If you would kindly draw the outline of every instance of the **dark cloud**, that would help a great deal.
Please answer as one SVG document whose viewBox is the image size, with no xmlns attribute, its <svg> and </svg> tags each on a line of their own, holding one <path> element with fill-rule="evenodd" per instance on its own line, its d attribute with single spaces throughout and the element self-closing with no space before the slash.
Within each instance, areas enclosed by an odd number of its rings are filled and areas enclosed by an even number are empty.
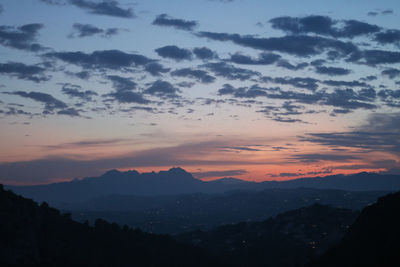
<svg viewBox="0 0 400 267">
<path fill-rule="evenodd" d="M 306 34 L 311 33 L 334 37 L 339 37 L 352 38 L 363 35 L 371 34 L 380 31 L 380 27 L 356 20 L 334 20 L 327 16 L 323 16 L 311 15 L 313 16 L 299 17 L 279 17 L 269 20 L 273 28 L 281 30 L 291 34 Z"/>
<path fill-rule="evenodd" d="M 223 148 L 221 149 L 227 150 L 240 151 L 238 152 L 243 151 L 247 151 L 254 152 L 263 151 L 262 149 L 250 147 L 251 146 L 225 146 L 220 148 Z"/>
<path fill-rule="evenodd" d="M 166 46 L 156 49 L 155 50 L 158 55 L 165 58 L 169 58 L 173 59 L 177 61 L 186 60 L 191 60 L 192 56 L 192 52 L 190 50 L 178 47 L 173 45 L 168 45 L 170 46 Z"/>
<path fill-rule="evenodd" d="M 137 84 L 129 78 L 123 77 L 116 75 L 110 75 L 106 77 L 112 82 L 115 91 L 105 95 L 104 96 L 108 97 L 112 97 L 112 98 L 120 103 L 129 103 L 146 104 L 150 103 L 150 101 L 144 98 L 143 94 L 140 92 L 135 92 L 133 91 L 137 89 Z"/>
<path fill-rule="evenodd" d="M 382 75 L 387 76 L 391 79 L 393 79 L 399 77 L 400 77 L 400 70 L 398 69 L 393 68 L 389 68 L 384 70 L 381 72 Z"/>
<path fill-rule="evenodd" d="M 5 64 L 0 63 L 0 74 L 12 76 L 10 77 L 17 77 L 18 79 L 31 80 L 29 81 L 39 82 L 46 81 L 50 79 L 50 77 L 44 74 L 45 70 L 45 69 L 37 65 L 26 65 L 22 63 L 14 62 L 10 62 L 6 63 L 3 63 Z"/>
<path fill-rule="evenodd" d="M 287 61 L 282 59 L 283 60 L 279 60 L 276 64 L 277 66 L 291 70 L 295 70 L 293 71 L 300 70 L 306 68 L 309 64 L 307 62 L 303 62 L 299 63 L 296 65 L 294 65 Z"/>
<path fill-rule="evenodd" d="M 247 173 L 247 171 L 245 170 L 226 170 L 224 171 L 216 171 L 198 172 L 192 172 L 191 174 L 196 178 L 200 179 L 204 178 L 217 177 L 224 177 L 237 176 L 242 175 Z"/>
<path fill-rule="evenodd" d="M 148 87 L 144 92 L 144 93 L 155 96 L 162 97 L 174 98 L 179 97 L 178 93 L 180 93 L 180 90 L 168 82 L 160 80 L 157 80 Z"/>
<path fill-rule="evenodd" d="M 76 52 L 54 52 L 45 54 L 45 57 L 58 59 L 68 63 L 80 66 L 84 68 L 97 69 L 123 69 L 128 68 L 134 66 L 144 66 L 149 63 L 154 61 L 142 55 L 125 53 L 119 50 L 101 50 L 99 51 L 95 51 L 90 54 L 78 51 Z"/>
<path fill-rule="evenodd" d="M 260 78 L 260 81 L 265 82 L 270 82 L 278 84 L 287 85 L 291 85 L 295 87 L 306 89 L 312 91 L 314 91 L 318 89 L 318 80 L 313 78 L 291 77 L 279 77 L 273 78 L 264 76 Z"/>
<path fill-rule="evenodd" d="M 358 51 L 357 46 L 350 42 L 344 42 L 336 39 L 332 39 L 318 36 L 292 35 L 281 37 L 261 38 L 250 36 L 242 36 L 238 34 L 219 33 L 209 32 L 198 32 L 197 36 L 219 41 L 229 41 L 242 46 L 249 47 L 260 50 L 284 52 L 289 54 L 303 57 L 307 57 L 333 51 L 336 53 L 336 57 L 347 57 Z"/>
<path fill-rule="evenodd" d="M 376 113 L 370 115 L 365 124 L 355 128 L 353 131 L 345 132 L 319 133 L 310 133 L 303 136 L 299 137 L 301 141 L 303 141 L 315 143 L 333 148 L 343 147 L 364 149 L 366 152 L 371 151 L 382 151 L 391 152 L 396 154 L 400 154 L 400 140 L 399 136 L 400 132 L 400 113 L 390 113 L 386 114 L 382 113 Z"/>
<path fill-rule="evenodd" d="M 154 25 L 172 27 L 183 30 L 193 31 L 192 30 L 199 24 L 195 21 L 189 21 L 180 19 L 176 19 L 168 16 L 167 14 L 161 14 L 156 17 L 152 24 Z"/>
<path fill-rule="evenodd" d="M 381 11 L 381 14 L 384 15 L 389 15 L 394 13 L 395 12 L 391 9 L 388 9 Z"/>
<path fill-rule="evenodd" d="M 328 154 L 298 154 L 290 157 L 290 159 L 293 159 L 298 160 L 305 163 L 314 163 L 322 161 L 331 161 L 340 162 L 350 160 L 358 159 L 357 157 L 350 155 L 329 154 Z"/>
<path fill-rule="evenodd" d="M 54 5 L 59 6 L 64 5 L 66 4 L 65 0 L 40 0 L 40 1 L 50 5 Z"/>
<path fill-rule="evenodd" d="M 393 44 L 400 45 L 400 30 L 385 30 L 387 31 L 380 32 L 375 35 L 375 41 L 376 41 L 381 44 Z"/>
<path fill-rule="evenodd" d="M 380 13 L 373 11 L 371 11 L 366 14 L 369 16 L 376 16 Z"/>
<path fill-rule="evenodd" d="M 240 53 L 236 53 L 232 55 L 231 54 L 230 61 L 237 64 L 258 65 L 269 65 L 274 63 L 278 61 L 281 57 L 281 56 L 276 54 L 270 53 L 261 53 L 257 59 L 251 58 L 250 56 L 244 55 Z"/>
<path fill-rule="evenodd" d="M 57 114 L 60 115 L 66 115 L 72 117 L 79 117 L 80 115 L 79 111 L 80 112 L 83 110 L 78 110 L 74 108 L 67 108 L 62 110 L 57 111 Z"/>
<path fill-rule="evenodd" d="M 338 87 L 369 87 L 371 86 L 364 82 L 354 81 L 345 81 L 329 80 L 325 80 L 321 82 L 326 85 Z"/>
<path fill-rule="evenodd" d="M 352 72 L 348 69 L 347 69 L 339 67 L 331 67 L 321 66 L 317 66 L 315 69 L 318 74 L 331 75 L 331 76 L 346 75 L 350 74 Z"/>
<path fill-rule="evenodd" d="M 170 68 L 165 68 L 164 66 L 157 62 L 153 62 L 146 64 L 144 68 L 146 69 L 144 70 L 148 72 L 152 75 L 155 76 L 159 76 L 164 73 L 166 73 L 170 71 Z"/>
<path fill-rule="evenodd" d="M 33 100 L 44 104 L 45 105 L 44 109 L 44 113 L 53 113 L 54 110 L 59 109 L 64 109 L 68 108 L 67 104 L 53 97 L 52 95 L 44 93 L 38 92 L 31 92 L 18 91 L 14 92 L 6 92 L 5 94 L 21 96 L 20 97 L 28 98 Z"/>
<path fill-rule="evenodd" d="M 207 83 L 211 83 L 215 81 L 215 77 L 214 77 L 210 75 L 205 71 L 203 70 L 199 70 L 188 68 L 181 68 L 183 69 L 178 69 L 172 72 L 171 73 L 172 76 L 185 77 L 193 78 L 202 83 L 209 84 Z"/>
<path fill-rule="evenodd" d="M 96 2 L 88 0 L 69 0 L 69 3 L 80 8 L 84 9 L 88 11 L 92 14 L 103 15 L 125 18 L 132 18 L 135 16 L 132 9 L 130 8 L 124 9 L 120 7 L 118 1 L 112 0 L 104 0 L 100 2 Z"/>
<path fill-rule="evenodd" d="M 117 90 L 108 94 L 104 95 L 105 96 L 111 97 L 120 103 L 129 103 L 146 104 L 150 103 L 150 101 L 144 98 L 142 94 L 137 92 L 127 91 L 119 91 Z"/>
<path fill-rule="evenodd" d="M 75 72 L 66 71 L 65 73 L 70 76 L 80 78 L 78 79 L 88 80 L 90 78 L 91 74 L 89 71 L 85 71 Z"/>
<path fill-rule="evenodd" d="M 131 91 L 136 89 L 137 85 L 136 83 L 129 78 L 123 77 L 116 75 L 108 75 L 107 78 L 108 79 L 112 82 L 114 88 L 119 91 Z"/>
<path fill-rule="evenodd" d="M 102 29 L 90 24 L 86 24 L 74 23 L 73 26 L 74 32 L 68 36 L 73 38 L 75 37 L 84 38 L 82 37 L 87 37 L 95 35 L 100 35 L 104 37 L 110 37 L 110 36 L 118 34 L 120 30 L 119 28 L 114 28 Z"/>
<path fill-rule="evenodd" d="M 193 49 L 193 52 L 196 57 L 203 60 L 208 60 L 217 59 L 218 57 L 218 56 L 215 52 L 210 49 L 206 47 L 197 47 Z"/>
<path fill-rule="evenodd" d="M 0 44 L 4 46 L 13 48 L 18 49 L 31 51 L 35 52 L 40 51 L 46 49 L 38 43 L 36 43 L 36 39 L 38 35 L 39 30 L 43 28 L 43 24 L 36 23 L 34 24 L 28 24 L 18 27 L 4 26 L 0 26 Z"/>
<path fill-rule="evenodd" d="M 358 59 L 362 62 L 367 64 L 370 65 L 389 64 L 400 63 L 400 52 L 394 51 L 374 50 L 366 50 L 361 52 L 360 51 L 360 55 L 358 55 Z"/>
<path fill-rule="evenodd" d="M 222 77 L 232 80 L 248 80 L 254 76 L 259 76 L 260 74 L 259 72 L 253 71 L 248 69 L 238 68 L 230 64 L 228 64 L 224 62 L 219 62 L 215 63 L 208 63 L 202 66 L 213 72 L 216 75 Z"/>
<path fill-rule="evenodd" d="M 270 88 L 264 88 L 257 85 L 246 87 L 235 88 L 229 84 L 225 84 L 224 87 L 218 90 L 218 95 L 231 95 L 236 98 L 249 98 L 264 97 L 272 99 L 291 100 L 299 103 L 325 105 L 346 109 L 374 109 L 377 107 L 374 103 L 376 96 L 375 90 L 371 88 L 364 88 L 359 91 L 355 91 L 352 89 L 341 89 L 337 88 L 330 92 L 323 90 L 316 91 L 311 94 L 294 91 L 285 91 L 278 87 Z"/>
<path fill-rule="evenodd" d="M 81 86 L 68 83 L 64 83 L 63 85 L 62 83 L 62 92 L 72 98 L 77 98 L 86 101 L 91 101 L 93 97 L 98 95 L 97 93 L 91 90 L 87 90 L 85 91 L 81 90 Z"/>
</svg>

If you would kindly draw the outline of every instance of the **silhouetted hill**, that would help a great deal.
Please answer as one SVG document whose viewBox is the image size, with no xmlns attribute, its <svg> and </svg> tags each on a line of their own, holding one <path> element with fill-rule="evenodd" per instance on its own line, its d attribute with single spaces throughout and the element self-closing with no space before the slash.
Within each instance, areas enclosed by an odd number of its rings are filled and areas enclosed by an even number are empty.
<svg viewBox="0 0 400 267">
<path fill-rule="evenodd" d="M 127 224 L 132 227 L 138 227 L 144 231 L 158 233 L 177 233 L 199 229 L 205 230 L 223 224 L 236 223 L 242 221 L 261 221 L 282 212 L 307 206 L 313 203 L 327 204 L 337 207 L 359 210 L 371 203 L 375 202 L 377 198 L 387 193 L 379 191 L 357 192 L 351 192 L 339 190 L 302 188 L 295 189 L 269 189 L 258 191 L 233 191 L 222 194 L 204 194 L 200 193 L 184 195 L 164 196 L 140 196 L 118 195 L 107 196 L 80 203 L 75 203 L 57 206 L 57 208 L 71 212 L 74 219 L 81 221 L 89 220 L 91 222 L 100 217 L 112 222 L 116 222 L 122 225 Z"/>
<path fill-rule="evenodd" d="M 351 191 L 367 191 L 374 190 L 391 191 L 400 190 L 400 179 L 399 175 L 384 175 L 373 173 L 361 173 L 353 175 L 337 175 L 324 177 L 310 178 L 304 178 L 282 182 L 272 181 L 260 182 L 260 183 L 244 181 L 232 178 L 227 178 L 209 182 L 205 182 L 194 178 L 191 174 L 180 168 L 173 168 L 167 171 L 161 171 L 157 173 L 139 173 L 135 171 L 122 172 L 115 170 L 110 171 L 99 177 L 86 178 L 69 182 L 58 183 L 46 185 L 30 186 L 10 186 L 6 187 L 17 193 L 40 202 L 45 201 L 53 205 L 64 203 L 79 202 L 86 201 L 108 195 L 130 195 L 145 196 L 168 195 L 203 193 L 212 194 L 217 193 L 221 193 L 233 190 L 259 190 L 275 188 L 296 188 L 303 187 L 325 189 L 337 189 Z"/>
<path fill-rule="evenodd" d="M 62 214 L 57 210 L 44 203 L 40 206 L 31 200 L 16 195 L 9 191 L 5 191 L 0 184 L 0 266 L 215 266 L 219 265 L 200 249 L 178 243 L 170 237 L 144 233 L 139 230 L 133 230 L 126 226 L 122 228 L 116 224 L 110 224 L 101 219 L 97 219 L 94 227 L 76 222 L 71 220 L 68 214 Z"/>
<path fill-rule="evenodd" d="M 353 267 L 358 266 L 400 266 L 400 260 L 400 192 L 388 195 L 381 198 L 374 204 L 367 207 L 363 210 L 342 241 L 338 246 L 331 250 L 310 266 L 322 266 L 326 267 L 335 266 Z"/>
<path fill-rule="evenodd" d="M 334 208 L 333 207 L 314 204 L 314 205 L 281 214 L 262 222 L 254 223 L 241 223 L 221 226 L 211 231 L 206 232 L 198 231 L 186 233 L 176 236 L 176 239 L 187 244 L 194 244 L 208 250 L 211 253 L 219 257 L 225 262 L 232 266 L 272 266 L 276 267 L 291 266 L 299 266 L 307 262 L 310 258 L 314 258 L 324 252 L 332 246 L 338 243 L 356 217 L 358 213 L 350 210 Z"/>
</svg>

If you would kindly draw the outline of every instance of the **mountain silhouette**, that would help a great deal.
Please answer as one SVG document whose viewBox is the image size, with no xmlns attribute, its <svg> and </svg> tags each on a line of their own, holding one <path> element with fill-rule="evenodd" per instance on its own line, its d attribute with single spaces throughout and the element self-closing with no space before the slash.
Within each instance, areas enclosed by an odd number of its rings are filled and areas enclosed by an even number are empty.
<svg viewBox="0 0 400 267">
<path fill-rule="evenodd" d="M 308 178 L 304 178 L 280 182 L 276 181 L 254 182 L 245 181 L 233 178 L 225 178 L 218 180 L 207 182 L 196 179 L 192 175 L 181 168 L 172 168 L 167 171 L 145 173 L 140 173 L 136 171 L 131 171 L 121 172 L 117 170 L 111 170 L 99 177 L 84 178 L 80 180 L 45 185 L 27 186 L 10 186 L 6 187 L 17 193 L 40 202 L 46 201 L 52 204 L 67 203 L 85 201 L 103 196 L 119 194 L 120 195 L 154 196 L 159 195 L 175 195 L 180 194 L 203 193 L 211 194 L 216 193 L 221 193 L 234 190 L 259 190 L 275 188 L 296 188 L 303 187 L 325 189 L 337 189 L 351 191 L 369 191 L 373 190 L 390 191 L 400 190 L 400 179 L 399 175 L 385 175 L 374 173 L 362 173 L 351 175 L 337 175 L 324 177 Z"/>
</svg>

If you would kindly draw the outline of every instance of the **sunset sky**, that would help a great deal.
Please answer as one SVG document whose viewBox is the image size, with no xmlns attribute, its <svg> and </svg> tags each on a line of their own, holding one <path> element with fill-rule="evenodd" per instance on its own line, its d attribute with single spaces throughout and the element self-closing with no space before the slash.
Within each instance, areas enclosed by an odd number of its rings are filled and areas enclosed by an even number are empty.
<svg viewBox="0 0 400 267">
<path fill-rule="evenodd" d="M 289 179 L 366 171 L 400 173 L 400 4 L 398 0 L 374 1 L 222 0 L 123 0 L 117 1 L 89 0 L 0 0 L 0 184 L 41 184 L 99 175 L 110 169 L 135 169 L 141 172 L 158 171 L 180 166 L 202 180 L 230 177 L 256 181 Z"/>
</svg>

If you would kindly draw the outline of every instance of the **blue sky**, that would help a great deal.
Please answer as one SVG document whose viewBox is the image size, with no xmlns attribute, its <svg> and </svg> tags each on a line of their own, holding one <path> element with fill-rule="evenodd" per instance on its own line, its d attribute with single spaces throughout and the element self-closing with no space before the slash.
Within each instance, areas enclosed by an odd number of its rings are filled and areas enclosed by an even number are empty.
<svg viewBox="0 0 400 267">
<path fill-rule="evenodd" d="M 323 4 L 319 1 L 229 1 L 207 0 L 173 1 L 36 0 L 14 1 L 1 0 L 0 27 L 0 181 L 13 184 L 32 184 L 68 180 L 73 178 L 99 174 L 112 168 L 147 171 L 179 166 L 197 173 L 203 178 L 215 179 L 219 177 L 204 177 L 201 173 L 237 174 L 238 178 L 253 180 L 285 179 L 309 176 L 366 171 L 397 172 L 399 168 L 400 48 L 399 1 L 330 1 Z"/>
</svg>

